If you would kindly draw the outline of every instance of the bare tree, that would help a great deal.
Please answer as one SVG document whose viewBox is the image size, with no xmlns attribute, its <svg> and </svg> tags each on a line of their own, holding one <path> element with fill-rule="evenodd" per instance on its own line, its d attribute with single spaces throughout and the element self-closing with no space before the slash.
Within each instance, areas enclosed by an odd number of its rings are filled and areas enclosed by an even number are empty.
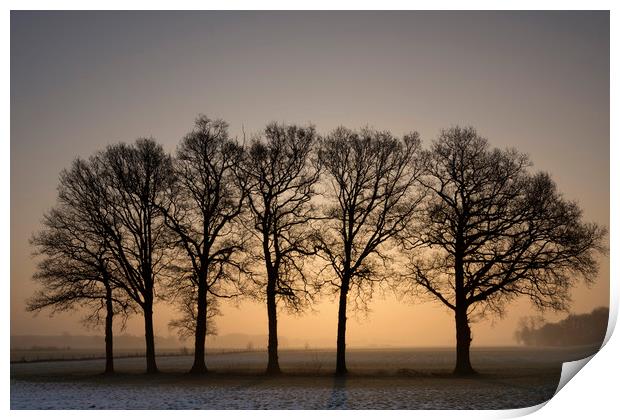
<svg viewBox="0 0 620 420">
<path fill-rule="evenodd" d="M 54 312 L 72 310 L 76 307 L 88 307 L 91 311 L 84 321 L 90 324 L 98 324 L 101 320 L 101 312 L 105 310 L 106 373 L 114 373 L 113 352 L 113 320 L 115 313 L 121 313 L 126 317 L 131 307 L 125 296 L 121 294 L 116 286 L 118 273 L 111 262 L 107 241 L 102 231 L 97 229 L 91 218 L 92 203 L 88 191 L 92 190 L 92 169 L 86 161 L 77 158 L 70 170 L 61 173 L 57 206 L 44 216 L 42 229 L 30 239 L 30 243 L 35 249 L 35 255 L 43 257 L 37 264 L 37 272 L 32 277 L 43 286 L 28 302 L 27 310 L 40 312 L 44 308 L 51 308 Z"/>
<path fill-rule="evenodd" d="M 519 296 L 528 296 L 537 307 L 565 311 L 570 301 L 570 289 L 580 277 L 590 284 L 597 274 L 596 251 L 603 251 L 602 241 L 606 233 L 604 228 L 582 221 L 582 213 L 577 203 L 564 199 L 547 173 L 529 173 L 530 159 L 516 151 L 491 149 L 486 139 L 480 137 L 473 128 L 454 127 L 443 131 L 427 153 L 424 183 L 430 193 L 423 216 L 410 235 L 414 242 L 428 245 L 426 252 L 412 257 L 409 269 L 416 286 L 454 311 L 456 327 L 456 374 L 474 374 L 469 355 L 471 339 L 470 320 L 472 316 L 483 316 L 490 312 L 501 313 L 506 304 Z"/>
<path fill-rule="evenodd" d="M 324 258 L 335 274 L 335 278 L 329 282 L 339 296 L 336 375 L 346 374 L 346 337 L 347 303 L 351 291 L 356 297 L 356 306 L 365 306 L 370 298 L 375 283 L 385 279 L 388 272 L 386 266 L 390 259 L 388 242 L 401 232 L 414 215 L 421 199 L 416 184 L 421 172 L 419 163 L 420 141 L 417 133 L 412 133 L 399 140 L 389 133 L 366 129 L 357 132 L 339 127 L 322 140 L 318 158 L 328 177 L 328 197 L 331 203 L 326 206 L 325 216 L 328 221 L 321 231 L 320 255 Z"/>
<path fill-rule="evenodd" d="M 215 297 L 231 297 L 239 294 L 240 263 L 234 259 L 243 246 L 243 228 L 234 221 L 241 212 L 244 201 L 244 190 L 236 174 L 243 158 L 243 148 L 228 137 L 227 124 L 221 120 L 211 120 L 201 115 L 196 119 L 195 128 L 180 143 L 174 163 L 175 171 L 175 181 L 167 202 L 162 208 L 166 224 L 174 232 L 174 241 L 185 258 L 176 261 L 176 265 L 181 276 L 174 279 L 172 287 L 186 296 L 180 299 L 185 310 L 196 308 L 196 313 L 186 312 L 194 321 L 195 342 L 194 361 L 191 373 L 206 373 L 205 352 L 205 341 L 207 333 L 208 301 L 208 295 Z"/>
<path fill-rule="evenodd" d="M 172 164 L 170 156 L 164 152 L 163 148 L 152 139 L 138 139 L 132 146 L 122 143 L 108 147 L 104 152 L 97 154 L 93 160 L 98 166 L 97 181 L 99 188 L 95 197 L 98 226 L 105 231 L 112 258 L 120 273 L 118 286 L 141 308 L 144 317 L 145 331 L 147 373 L 154 373 L 158 371 L 156 363 L 153 323 L 153 305 L 156 294 L 156 286 L 169 268 L 174 255 L 170 253 L 170 241 L 169 232 L 164 223 L 162 204 L 166 201 L 165 194 L 171 187 L 172 179 Z"/>
<path fill-rule="evenodd" d="M 313 253 L 311 222 L 314 218 L 314 209 L 310 202 L 315 194 L 314 187 L 320 172 L 310 159 L 316 137 L 314 126 L 304 127 L 272 123 L 265 128 L 264 138 L 255 138 L 250 144 L 242 170 L 247 182 L 247 200 L 251 215 L 251 231 L 258 244 L 257 251 L 265 270 L 263 275 L 252 275 L 253 279 L 263 292 L 267 307 L 269 336 L 267 374 L 279 374 L 277 324 L 277 301 L 283 301 L 291 310 L 299 310 L 306 299 L 310 297 L 304 262 L 305 258 Z"/>
</svg>

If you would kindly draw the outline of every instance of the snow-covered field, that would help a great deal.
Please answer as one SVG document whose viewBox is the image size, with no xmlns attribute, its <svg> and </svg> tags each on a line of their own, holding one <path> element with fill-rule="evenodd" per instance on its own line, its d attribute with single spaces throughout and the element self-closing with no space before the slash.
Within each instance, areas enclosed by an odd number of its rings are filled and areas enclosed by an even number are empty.
<svg viewBox="0 0 620 420">
<path fill-rule="evenodd" d="M 11 409 L 346 409 L 494 409 L 527 407 L 548 400 L 556 389 L 563 361 L 575 360 L 591 354 L 594 350 L 581 348 L 567 350 L 507 348 L 501 349 L 475 349 L 472 353 L 472 363 L 482 374 L 473 378 L 454 378 L 449 375 L 453 360 L 453 349 L 349 350 L 348 363 L 351 373 L 347 379 L 331 377 L 335 359 L 334 351 L 281 351 L 280 362 L 286 375 L 274 378 L 261 375 L 267 361 L 264 352 L 251 352 L 209 355 L 206 362 L 213 373 L 205 377 L 194 377 L 184 373 L 191 365 L 191 356 L 164 357 L 157 359 L 162 375 L 143 375 L 144 361 L 138 358 L 116 359 L 117 374 L 113 376 L 99 375 L 105 363 L 101 360 L 11 364 Z"/>
</svg>

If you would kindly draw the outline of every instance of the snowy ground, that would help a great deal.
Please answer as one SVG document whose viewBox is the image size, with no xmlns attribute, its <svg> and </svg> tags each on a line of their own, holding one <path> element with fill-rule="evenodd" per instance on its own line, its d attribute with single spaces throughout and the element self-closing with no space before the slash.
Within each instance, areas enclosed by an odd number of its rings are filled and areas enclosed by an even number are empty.
<svg viewBox="0 0 620 420">
<path fill-rule="evenodd" d="M 213 373 L 205 377 L 193 377 L 184 373 L 191 365 L 191 356 L 162 357 L 157 360 L 162 374 L 151 376 L 142 374 L 144 361 L 138 358 L 117 359 L 116 364 L 117 374 L 111 377 L 100 374 L 104 364 L 102 360 L 11 364 L 11 409 L 488 409 L 519 408 L 538 404 L 549 399 L 557 388 L 562 362 L 582 358 L 593 353 L 592 349 L 583 348 L 564 350 L 511 348 L 507 349 L 476 349 L 472 351 L 472 363 L 482 374 L 474 378 L 453 378 L 449 374 L 454 358 L 452 349 L 352 350 L 348 352 L 349 377 L 344 379 L 331 376 L 335 362 L 334 351 L 281 351 L 280 363 L 286 374 L 275 379 L 261 374 L 266 364 L 266 355 L 262 352 L 208 355 L 207 362 Z"/>
</svg>

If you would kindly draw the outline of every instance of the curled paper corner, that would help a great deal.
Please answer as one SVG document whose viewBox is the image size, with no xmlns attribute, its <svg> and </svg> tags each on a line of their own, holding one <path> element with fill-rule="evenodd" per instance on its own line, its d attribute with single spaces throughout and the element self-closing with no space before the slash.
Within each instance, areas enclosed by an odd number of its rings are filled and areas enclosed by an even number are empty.
<svg viewBox="0 0 620 420">
<path fill-rule="evenodd" d="M 500 418 L 512 418 L 523 417 L 531 414 L 537 411 L 547 404 L 551 400 L 547 400 L 539 404 L 532 406 L 514 409 L 502 410 Z"/>
<path fill-rule="evenodd" d="M 525 416 L 537 411 L 546 405 L 554 397 L 597 353 L 603 349 L 608 342 L 614 331 L 616 326 L 618 315 L 618 308 L 619 300 L 617 294 L 613 294 L 610 303 L 610 308 L 606 334 L 600 348 L 595 352 L 589 356 L 578 360 L 566 362 L 563 363 L 559 382 L 553 396 L 548 400 L 540 404 L 530 407 L 526 407 L 521 409 L 511 410 L 507 417 Z"/>
<path fill-rule="evenodd" d="M 533 406 L 514 409 L 504 410 L 500 418 L 511 418 L 522 417 L 533 413 L 539 410 L 547 404 L 590 360 L 597 354 L 595 353 L 582 359 L 563 363 L 559 382 L 553 396 L 548 400 Z"/>
<path fill-rule="evenodd" d="M 577 360 L 563 363 L 562 368 L 560 380 L 556 389 L 554 396 L 584 367 L 594 356 L 596 353 L 582 359 Z"/>
</svg>

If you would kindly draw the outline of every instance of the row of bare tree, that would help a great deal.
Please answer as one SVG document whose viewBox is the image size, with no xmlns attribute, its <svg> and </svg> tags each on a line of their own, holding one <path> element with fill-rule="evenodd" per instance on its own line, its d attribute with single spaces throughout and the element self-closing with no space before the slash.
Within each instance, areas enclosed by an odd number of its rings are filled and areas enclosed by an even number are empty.
<svg viewBox="0 0 620 420">
<path fill-rule="evenodd" d="M 183 138 L 173 158 L 153 139 L 138 139 L 134 144 L 114 144 L 86 159 L 75 159 L 70 169 L 61 172 L 57 205 L 44 216 L 43 227 L 31 240 L 40 258 L 35 278 L 43 286 L 29 302 L 29 310 L 68 310 L 80 305 L 89 306 L 94 320 L 105 312 L 106 372 L 113 372 L 112 325 L 114 314 L 143 313 L 145 329 L 147 373 L 157 372 L 153 326 L 153 305 L 156 299 L 167 299 L 179 305 L 184 316 L 173 324 L 196 339 L 192 373 L 205 373 L 205 338 L 212 329 L 219 299 L 248 296 L 266 302 L 268 321 L 268 374 L 279 374 L 277 322 L 278 306 L 301 311 L 325 292 L 339 297 L 336 374 L 346 374 L 345 346 L 347 313 L 366 306 L 378 285 L 389 283 L 402 295 L 430 296 L 454 311 L 456 328 L 456 374 L 474 374 L 469 357 L 472 317 L 501 312 L 509 301 L 525 294 L 537 307 L 565 310 L 570 301 L 570 290 L 577 280 L 594 281 L 597 271 L 596 252 L 604 252 L 605 228 L 583 221 L 579 205 L 562 197 L 548 174 L 531 172 L 529 158 L 515 151 L 494 149 L 472 128 L 456 127 L 442 131 L 428 149 L 423 149 L 417 132 L 398 138 L 386 131 L 337 129 L 321 137 L 312 126 L 269 124 L 262 133 L 241 144 L 229 136 L 227 123 L 200 115 L 193 130 Z"/>
</svg>

